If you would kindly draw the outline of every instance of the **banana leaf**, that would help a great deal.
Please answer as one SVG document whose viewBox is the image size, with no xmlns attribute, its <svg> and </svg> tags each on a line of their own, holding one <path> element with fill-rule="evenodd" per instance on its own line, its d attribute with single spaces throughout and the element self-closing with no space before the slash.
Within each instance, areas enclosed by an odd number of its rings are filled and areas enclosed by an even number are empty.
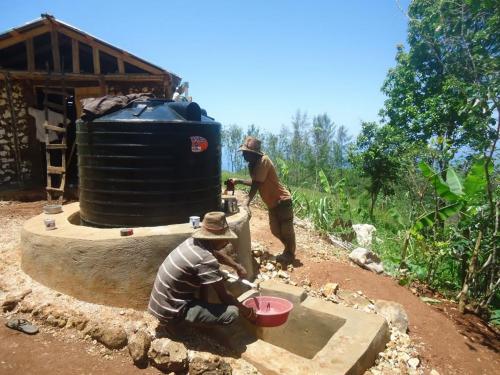
<svg viewBox="0 0 500 375">
<path fill-rule="evenodd" d="M 455 170 L 451 167 L 449 167 L 447 171 L 446 182 L 446 183 L 449 187 L 452 193 L 456 194 L 456 195 L 460 196 L 464 195 L 462 183 L 460 179 Z"/>
<path fill-rule="evenodd" d="M 419 217 L 414 224 L 413 229 L 418 232 L 425 228 L 432 227 L 435 223 L 435 212 L 429 212 Z M 462 207 L 462 202 L 457 202 L 450 205 L 441 208 L 437 213 L 439 218 L 444 221 L 458 213 Z"/>
<path fill-rule="evenodd" d="M 459 201 L 461 197 L 453 192 L 451 190 L 449 185 L 445 182 L 442 179 L 427 163 L 422 161 L 419 163 L 419 167 L 423 174 L 432 184 L 435 188 L 438 195 L 442 198 L 446 200 L 451 203 L 454 203 Z"/>
<path fill-rule="evenodd" d="M 482 158 L 475 161 L 471 167 L 465 179 L 464 184 L 464 192 L 468 201 L 473 198 L 479 193 L 486 194 L 487 180 L 485 170 L 485 160 L 486 159 Z M 491 176 L 492 173 L 494 168 L 493 163 L 489 163 L 488 169 Z"/>
<path fill-rule="evenodd" d="M 331 194 L 331 186 L 323 170 L 321 169 L 320 169 L 318 174 L 320 179 L 321 184 L 323 189 L 326 193 Z"/>
</svg>

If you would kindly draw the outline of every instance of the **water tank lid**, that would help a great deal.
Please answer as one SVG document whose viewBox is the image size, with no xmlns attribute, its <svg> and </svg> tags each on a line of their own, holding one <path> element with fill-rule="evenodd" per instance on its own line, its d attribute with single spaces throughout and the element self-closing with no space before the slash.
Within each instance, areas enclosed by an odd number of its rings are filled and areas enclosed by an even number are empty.
<svg viewBox="0 0 500 375">
<path fill-rule="evenodd" d="M 116 122 L 190 122 L 215 123 L 214 119 L 207 116 L 205 111 L 201 109 L 197 103 L 193 102 L 189 103 L 179 102 L 163 99 L 147 99 L 149 100 L 134 101 L 126 107 L 115 112 L 105 115 L 91 121 L 95 123 L 107 122 L 105 123 Z"/>
</svg>

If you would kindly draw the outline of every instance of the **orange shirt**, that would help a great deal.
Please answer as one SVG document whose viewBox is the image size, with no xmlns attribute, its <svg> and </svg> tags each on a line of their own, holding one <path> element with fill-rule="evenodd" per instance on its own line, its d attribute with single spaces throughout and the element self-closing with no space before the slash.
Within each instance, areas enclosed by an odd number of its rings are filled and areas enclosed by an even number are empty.
<svg viewBox="0 0 500 375">
<path fill-rule="evenodd" d="M 266 205 L 270 208 L 276 207 L 281 200 L 287 200 L 291 199 L 291 195 L 285 187 L 280 182 L 277 175 L 276 170 L 271 160 L 267 155 L 263 155 L 250 171 L 250 175 L 253 181 L 260 183 L 259 190 L 259 194 Z"/>
</svg>

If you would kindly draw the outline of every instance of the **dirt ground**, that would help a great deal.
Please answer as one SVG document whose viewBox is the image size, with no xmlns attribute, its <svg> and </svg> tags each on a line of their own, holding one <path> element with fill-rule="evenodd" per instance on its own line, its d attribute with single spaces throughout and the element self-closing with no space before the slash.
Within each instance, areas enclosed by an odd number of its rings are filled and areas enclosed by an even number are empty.
<svg viewBox="0 0 500 375">
<path fill-rule="evenodd" d="M 112 353 L 112 355 L 103 355 L 92 342 L 87 342 L 77 339 L 71 334 L 57 330 L 40 327 L 40 331 L 37 335 L 29 336 L 5 327 L 6 318 L 0 318 L 0 375 L 27 375 L 31 374 L 35 375 L 100 374 L 142 374 L 146 375 L 162 373 L 152 367 L 141 370 L 134 366 L 129 356 L 123 353 Z M 7 248 L 13 243 L 17 242 L 22 224 L 27 219 L 42 212 L 45 201 L 25 202 L 18 202 L 0 201 L 0 252 Z"/>
<path fill-rule="evenodd" d="M 49 332 L 43 331 L 34 336 L 29 336 L 5 327 L 5 319 L 0 319 L 0 374 L 49 375 L 86 374 L 84 375 L 97 374 L 120 375 L 125 374 L 139 374 L 148 375 L 161 373 L 152 367 L 142 370 L 133 366 L 129 357 L 123 354 L 107 358 L 99 354 L 93 354 L 88 352 L 92 346 L 91 344 L 75 340 L 68 342 L 68 338 L 62 337 L 55 337 Z"/>
<path fill-rule="evenodd" d="M 291 275 L 291 280 L 298 282 L 309 278 L 313 287 L 318 289 L 327 282 L 338 282 L 342 289 L 361 291 L 370 299 L 384 299 L 399 302 L 407 311 L 410 322 L 410 336 L 418 345 L 422 364 L 427 373 L 434 368 L 441 374 L 498 374 L 500 339 L 499 335 L 474 315 L 461 316 L 453 303 L 446 302 L 433 306 L 424 303 L 407 288 L 399 286 L 391 277 L 376 275 L 349 263 L 345 251 L 329 252 L 325 251 L 332 246 L 323 246 L 324 240 L 304 229 L 297 227 L 298 260 Z M 153 368 L 140 370 L 133 366 L 130 359 L 123 354 L 107 356 L 92 351 L 93 343 L 74 340 L 62 333 L 54 334 L 44 329 L 37 336 L 27 336 L 4 327 L 4 320 L 0 320 L 0 374 L 146 374 L 159 373 Z M 0 201 L 0 253 L 4 245 L 17 240 L 21 223 L 26 219 L 41 212 L 44 201 L 17 203 Z M 252 211 L 251 228 L 252 240 L 260 242 L 274 254 L 281 250 L 280 242 L 270 234 L 266 211 L 255 207 Z"/>
</svg>

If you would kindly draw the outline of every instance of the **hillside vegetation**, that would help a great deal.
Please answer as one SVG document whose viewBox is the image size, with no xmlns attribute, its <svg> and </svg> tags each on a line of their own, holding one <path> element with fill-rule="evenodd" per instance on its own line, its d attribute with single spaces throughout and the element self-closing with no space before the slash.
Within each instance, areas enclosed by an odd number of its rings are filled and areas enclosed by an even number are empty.
<svg viewBox="0 0 500 375">
<path fill-rule="evenodd" d="M 372 249 L 381 256 L 387 271 L 400 279 L 403 284 L 418 280 L 456 299 L 462 312 L 467 308 L 498 321 L 500 314 L 500 278 L 498 257 L 499 195 L 498 153 L 496 149 L 499 133 L 499 57 L 500 3 L 496 1 L 446 0 L 413 0 L 409 8 L 408 49 L 398 45 L 396 52 L 396 64 L 388 73 L 382 87 L 387 100 L 380 112 L 380 123 L 364 122 L 358 138 L 352 139 L 345 126 L 336 124 L 327 113 L 309 117 L 306 112 L 296 111 L 289 126 L 283 126 L 278 134 L 264 131 L 254 124 L 244 128 L 235 124 L 224 127 L 223 135 L 224 150 L 233 172 L 245 173 L 243 160 L 237 150 L 245 135 L 253 135 L 263 140 L 263 148 L 276 165 L 282 180 L 292 191 L 296 216 L 310 218 L 318 230 L 347 238 L 351 236 L 350 223 L 371 223 L 377 227 L 377 239 Z"/>
</svg>

